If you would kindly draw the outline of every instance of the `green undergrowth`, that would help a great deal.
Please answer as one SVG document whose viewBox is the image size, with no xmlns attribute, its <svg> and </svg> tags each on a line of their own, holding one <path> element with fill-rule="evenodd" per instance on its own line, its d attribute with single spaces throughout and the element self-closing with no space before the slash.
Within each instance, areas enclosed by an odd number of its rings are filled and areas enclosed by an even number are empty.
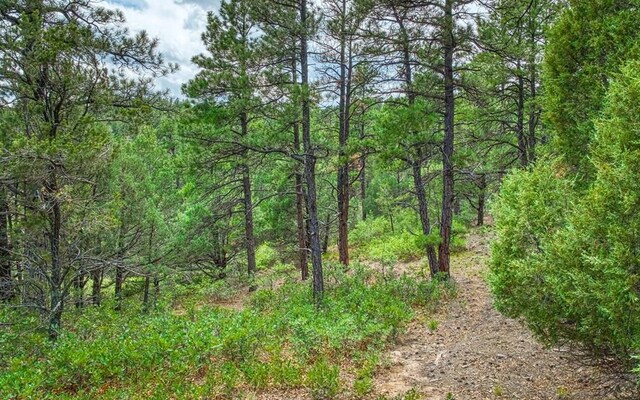
<svg viewBox="0 0 640 400">
<path fill-rule="evenodd" d="M 329 399 L 345 391 L 366 399 L 373 387 L 373 378 L 385 345 L 398 336 L 417 311 L 434 303 L 446 289 L 439 285 L 405 276 L 392 280 L 378 279 L 373 272 L 359 267 L 347 274 L 339 268 L 328 268 L 328 287 L 322 308 L 313 307 L 310 285 L 291 282 L 275 289 L 262 289 L 254 294 L 245 309 L 236 311 L 213 306 L 203 307 L 188 306 L 180 313 L 165 305 L 148 314 L 140 313 L 139 308 L 117 313 L 106 306 L 89 308 L 67 325 L 64 333 L 56 343 L 49 343 L 39 331 L 26 332 L 18 325 L 0 331 L 1 356 L 0 399 L 187 399 L 244 398 L 248 394 L 270 389 L 306 389 L 315 399 Z M 195 296 L 186 302 L 200 301 Z"/>
<path fill-rule="evenodd" d="M 438 246 L 440 238 L 437 230 L 433 231 L 432 235 L 426 236 L 421 233 L 420 223 L 414 213 L 398 213 L 395 217 L 393 223 L 387 218 L 382 217 L 374 218 L 359 222 L 350 234 L 351 252 L 355 258 L 365 261 L 373 261 L 382 263 L 386 265 L 392 265 L 399 262 L 407 262 L 416 261 L 425 257 L 427 245 Z M 452 251 L 457 252 L 465 249 L 465 236 L 468 231 L 464 221 L 454 220 L 452 242 Z"/>
</svg>

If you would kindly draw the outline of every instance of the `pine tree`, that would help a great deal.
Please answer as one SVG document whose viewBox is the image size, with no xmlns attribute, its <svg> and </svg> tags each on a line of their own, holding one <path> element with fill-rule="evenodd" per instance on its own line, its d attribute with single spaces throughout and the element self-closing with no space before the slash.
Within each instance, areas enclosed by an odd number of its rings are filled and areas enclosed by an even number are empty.
<svg viewBox="0 0 640 400">
<path fill-rule="evenodd" d="M 141 32 L 132 38 L 124 27 L 124 18 L 120 12 L 97 7 L 90 0 L 64 1 L 40 0 L 4 2 L 1 7 L 3 35 L 0 39 L 0 74 L 3 84 L 0 100 L 2 107 L 19 116 L 21 123 L 9 131 L 11 146 L 9 150 L 12 185 L 22 187 L 17 196 L 26 211 L 22 223 L 30 232 L 21 238 L 21 259 L 34 284 L 41 287 L 48 298 L 38 297 L 34 304 L 46 315 L 50 339 L 56 339 L 59 333 L 65 301 L 75 281 L 86 273 L 82 261 L 89 251 L 83 234 L 92 229 L 81 216 L 92 212 L 94 180 L 109 155 L 109 132 L 99 120 L 113 114 L 115 109 L 132 108 L 146 103 L 152 97 L 151 78 L 168 74 L 173 69 L 156 52 L 157 42 Z M 127 71 L 144 77 L 136 80 L 126 78 Z"/>
<path fill-rule="evenodd" d="M 207 30 L 202 36 L 209 54 L 196 56 L 192 61 L 202 69 L 197 76 L 185 87 L 185 91 L 192 97 L 211 100 L 215 104 L 224 104 L 231 120 L 227 126 L 228 134 L 223 133 L 220 143 L 229 144 L 223 151 L 231 156 L 237 153 L 237 169 L 241 177 L 245 227 L 245 241 L 247 257 L 247 270 L 250 277 L 256 273 L 254 222 L 253 212 L 254 206 L 252 189 L 249 150 L 246 142 L 250 135 L 250 127 L 261 103 L 258 97 L 258 91 L 264 80 L 260 49 L 260 35 L 256 21 L 252 18 L 250 3 L 244 0 L 222 1 L 219 16 L 209 11 Z"/>
</svg>

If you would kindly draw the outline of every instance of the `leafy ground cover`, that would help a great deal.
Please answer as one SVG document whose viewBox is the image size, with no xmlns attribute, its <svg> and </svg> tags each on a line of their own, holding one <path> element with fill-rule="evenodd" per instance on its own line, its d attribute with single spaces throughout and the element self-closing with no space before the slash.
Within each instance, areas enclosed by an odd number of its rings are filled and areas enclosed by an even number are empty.
<svg viewBox="0 0 640 400">
<path fill-rule="evenodd" d="M 115 312 L 107 305 L 91 308 L 71 318 L 65 332 L 55 344 L 47 341 L 42 331 L 24 331 L 33 321 L 6 327 L 0 334 L 1 355 L 0 398 L 14 399 L 113 399 L 166 398 L 169 394 L 179 399 L 216 398 L 234 398 L 265 390 L 303 390 L 316 399 L 332 398 L 339 393 L 349 392 L 356 396 L 366 396 L 373 388 L 373 375 L 381 361 L 381 351 L 402 332 L 418 310 L 435 303 L 445 288 L 404 275 L 397 279 L 385 279 L 375 271 L 358 266 L 347 274 L 339 268 L 330 268 L 328 279 L 330 286 L 320 310 L 312 306 L 310 285 L 289 281 L 275 288 L 258 290 L 241 310 L 215 306 L 200 306 L 204 298 L 199 294 L 180 298 L 181 312 L 175 312 L 169 301 L 161 302 L 157 309 L 147 314 L 134 307 L 124 307 L 129 311 Z"/>
</svg>

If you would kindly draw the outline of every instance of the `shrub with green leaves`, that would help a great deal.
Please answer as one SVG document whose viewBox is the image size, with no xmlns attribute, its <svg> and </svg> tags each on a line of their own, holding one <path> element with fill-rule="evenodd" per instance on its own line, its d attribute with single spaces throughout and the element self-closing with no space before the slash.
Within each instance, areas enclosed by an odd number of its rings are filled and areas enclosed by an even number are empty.
<svg viewBox="0 0 640 400">
<path fill-rule="evenodd" d="M 412 210 L 405 210 L 395 214 L 393 228 L 389 220 L 384 217 L 372 218 L 366 221 L 360 221 L 350 235 L 350 242 L 353 254 L 359 259 L 379 262 L 388 265 L 392 265 L 398 262 L 408 262 L 418 260 L 426 256 L 426 244 L 437 246 L 440 239 L 438 230 L 434 230 L 432 235 L 428 237 L 422 236 L 419 219 Z M 452 246 L 452 251 L 462 251 L 465 246 L 464 236 L 467 232 L 466 226 L 459 221 L 454 221 L 453 229 Z"/>
<path fill-rule="evenodd" d="M 637 211 L 640 207 L 640 115 L 636 112 L 640 100 L 640 62 L 629 62 L 609 88 L 603 115 L 596 123 L 597 131 L 590 157 L 595 173 L 594 182 L 585 190 L 575 190 L 573 182 L 564 176 L 561 162 L 542 162 L 531 171 L 517 172 L 507 179 L 495 207 L 497 238 L 493 248 L 491 281 L 498 307 L 510 315 L 523 318 L 536 333 L 551 343 L 569 341 L 581 344 L 599 358 L 613 356 L 629 371 L 637 361 L 640 348 L 640 217 Z"/>
</svg>

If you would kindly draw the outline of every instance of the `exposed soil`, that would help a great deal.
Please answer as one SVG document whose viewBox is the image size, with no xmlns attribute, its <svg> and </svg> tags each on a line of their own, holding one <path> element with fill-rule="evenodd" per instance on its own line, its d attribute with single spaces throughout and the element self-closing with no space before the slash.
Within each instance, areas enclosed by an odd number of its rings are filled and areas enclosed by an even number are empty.
<svg viewBox="0 0 640 400">
<path fill-rule="evenodd" d="M 455 256 L 452 262 L 452 273 L 457 284 L 457 297 L 451 300 L 439 311 L 424 321 L 414 323 L 396 346 L 390 349 L 390 366 L 379 373 L 376 382 L 376 393 L 393 397 L 415 389 L 427 399 L 483 400 L 488 399 L 525 399 L 529 400 L 556 399 L 588 400 L 607 399 L 611 389 L 595 377 L 601 376 L 594 368 L 581 365 L 567 350 L 546 348 L 536 341 L 528 330 L 516 321 L 505 317 L 495 310 L 488 287 L 484 279 L 489 250 L 487 236 L 476 232 L 469 235 L 467 252 Z M 399 266 L 399 271 L 416 272 L 417 264 Z"/>
</svg>

